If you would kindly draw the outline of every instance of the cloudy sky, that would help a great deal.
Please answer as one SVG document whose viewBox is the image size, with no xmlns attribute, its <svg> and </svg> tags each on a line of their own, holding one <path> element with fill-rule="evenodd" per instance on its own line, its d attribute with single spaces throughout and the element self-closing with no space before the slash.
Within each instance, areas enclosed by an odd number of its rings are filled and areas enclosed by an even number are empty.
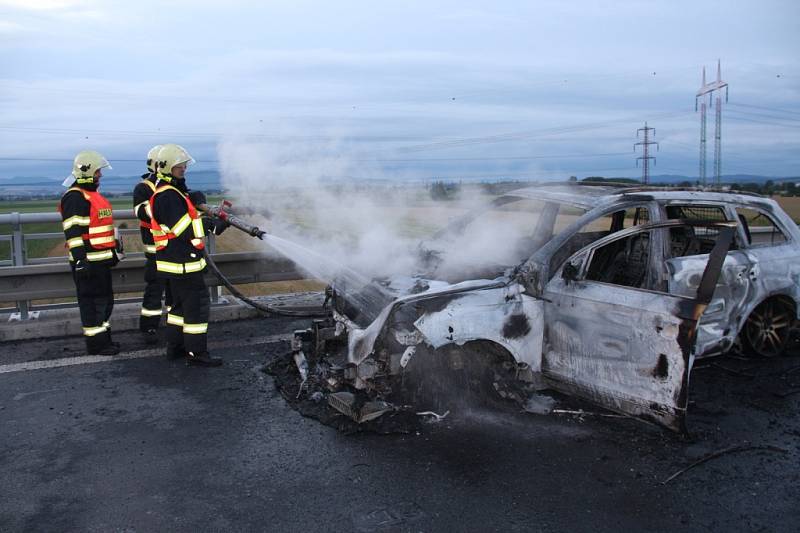
<svg viewBox="0 0 800 533">
<path fill-rule="evenodd" d="M 0 176 L 23 174 L 64 176 L 76 151 L 90 147 L 104 152 L 116 167 L 110 174 L 134 174 L 151 145 L 173 141 L 186 146 L 201 163 L 196 168 L 212 168 L 245 151 L 271 153 L 271 160 L 346 160 L 348 165 L 332 165 L 327 177 L 407 178 L 518 177 L 563 179 L 570 175 L 639 176 L 633 149 L 638 129 L 647 121 L 660 145 L 653 173 L 697 176 L 700 118 L 694 107 L 704 65 L 715 78 L 717 57 L 722 61 L 722 78 L 730 84 L 730 100 L 723 110 L 723 174 L 745 173 L 778 176 L 800 176 L 800 4 L 796 0 L 688 1 L 415 1 L 248 1 L 0 0 Z M 709 117 L 709 155 L 713 154 L 713 111 Z M 325 164 L 313 167 L 325 175 Z"/>
</svg>

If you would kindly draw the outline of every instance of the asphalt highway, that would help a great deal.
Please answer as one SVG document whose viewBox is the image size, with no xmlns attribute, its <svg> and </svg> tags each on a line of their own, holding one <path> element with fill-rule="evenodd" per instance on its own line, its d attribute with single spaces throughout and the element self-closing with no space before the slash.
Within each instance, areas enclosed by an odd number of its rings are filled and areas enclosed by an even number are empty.
<svg viewBox="0 0 800 533">
<path fill-rule="evenodd" d="M 0 531 L 136 531 L 671 531 L 797 531 L 800 523 L 800 398 L 800 356 L 763 360 L 728 358 L 700 364 L 692 375 L 689 440 L 632 419 L 604 417 L 597 408 L 586 414 L 533 415 L 515 409 L 478 409 L 420 425 L 408 435 L 345 434 L 299 414 L 285 402 L 261 366 L 287 349 L 290 332 L 306 325 L 301 319 L 252 319 L 210 325 L 211 352 L 226 359 L 221 369 L 190 368 L 141 343 L 134 332 L 114 335 L 123 344 L 123 357 L 83 358 L 81 337 L 0 343 Z M 665 484 L 667 478 L 698 460 L 725 449 L 732 449 L 697 465 Z"/>
</svg>

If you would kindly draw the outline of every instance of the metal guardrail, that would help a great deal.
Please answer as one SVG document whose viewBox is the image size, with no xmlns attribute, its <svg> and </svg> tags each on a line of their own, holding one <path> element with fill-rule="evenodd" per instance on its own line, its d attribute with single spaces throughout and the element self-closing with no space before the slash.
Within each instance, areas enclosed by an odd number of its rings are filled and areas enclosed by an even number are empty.
<svg viewBox="0 0 800 533">
<path fill-rule="evenodd" d="M 26 242 L 31 240 L 64 238 L 63 232 L 41 233 L 24 233 L 24 223 L 61 223 L 61 216 L 57 213 L 14 213 L 0 215 L 0 225 L 12 225 L 11 235 L 0 235 L 0 242 L 7 241 L 11 243 L 11 260 L 0 261 L 0 301 L 15 302 L 20 318 L 27 319 L 30 313 L 32 300 L 75 297 L 75 289 L 66 255 L 59 257 L 27 258 Z M 212 234 L 208 239 L 207 249 L 222 273 L 234 284 L 296 280 L 304 277 L 289 259 L 267 257 L 255 252 L 215 253 L 215 242 Z M 128 254 L 112 271 L 112 281 L 115 294 L 141 292 L 145 288 L 144 276 L 145 257 L 143 252 Z M 135 228 L 119 230 L 124 235 L 139 235 L 138 220 L 132 210 L 114 210 L 115 221 L 133 220 L 138 223 Z M 206 281 L 210 288 L 213 302 L 219 299 L 220 281 L 212 274 L 206 274 Z"/>
</svg>

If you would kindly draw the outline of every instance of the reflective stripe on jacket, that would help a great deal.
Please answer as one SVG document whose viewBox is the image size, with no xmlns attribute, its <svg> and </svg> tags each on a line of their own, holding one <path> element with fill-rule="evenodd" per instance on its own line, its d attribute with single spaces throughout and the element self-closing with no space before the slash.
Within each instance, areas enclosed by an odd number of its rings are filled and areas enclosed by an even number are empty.
<svg viewBox="0 0 800 533">
<path fill-rule="evenodd" d="M 156 254 L 156 270 L 162 273 L 176 275 L 188 274 L 203 271 L 206 266 L 206 261 L 198 252 L 204 249 L 204 230 L 202 222 L 195 207 L 186 195 L 172 185 L 166 184 L 158 187 L 150 198 L 151 224 L 150 229 L 154 239 Z M 170 190 L 174 191 L 180 195 L 186 206 L 186 211 L 171 228 L 157 221 L 155 205 L 157 197 L 162 193 Z M 186 231 L 191 231 L 187 236 L 180 238 Z"/>
<path fill-rule="evenodd" d="M 150 199 L 142 202 L 138 205 L 134 206 L 134 213 L 138 215 L 138 211 L 140 207 L 144 207 L 146 215 L 152 220 L 152 209 Z M 151 189 L 152 193 L 156 191 L 156 187 L 154 183 L 147 179 L 145 179 L 140 182 L 144 184 Z M 139 224 L 141 228 L 151 229 L 151 223 L 141 220 L 140 219 Z"/>
<path fill-rule="evenodd" d="M 70 260 L 73 260 L 72 250 L 80 246 L 85 246 L 87 259 L 91 261 L 103 261 L 113 259 L 116 245 L 114 231 L 113 213 L 111 203 L 98 192 L 86 190 L 76 187 L 67 190 L 65 194 L 74 191 L 80 192 L 84 199 L 89 203 L 90 216 L 72 216 L 63 220 L 62 227 L 65 232 L 75 226 L 83 227 L 87 229 L 78 237 L 69 238 L 66 243 L 66 247 L 70 250 Z"/>
</svg>

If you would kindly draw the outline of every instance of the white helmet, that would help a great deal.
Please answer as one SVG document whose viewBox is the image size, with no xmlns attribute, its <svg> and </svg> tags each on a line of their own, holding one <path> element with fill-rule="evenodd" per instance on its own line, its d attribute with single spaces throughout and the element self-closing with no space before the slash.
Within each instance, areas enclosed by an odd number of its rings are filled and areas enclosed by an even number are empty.
<svg viewBox="0 0 800 533">
<path fill-rule="evenodd" d="M 184 164 L 190 165 L 196 162 L 191 155 L 182 146 L 175 144 L 165 144 L 159 150 L 157 158 L 157 172 L 165 176 L 171 176 L 172 168 L 177 165 Z"/>
<path fill-rule="evenodd" d="M 103 168 L 107 168 L 111 169 L 112 167 L 105 157 L 95 151 L 87 150 L 77 154 L 74 160 L 73 165 L 72 175 L 79 184 L 90 184 L 94 182 L 94 176 L 96 171 Z"/>
<path fill-rule="evenodd" d="M 162 145 L 154 146 L 148 151 L 146 165 L 148 170 L 153 173 L 157 173 L 157 157 Z"/>
</svg>

